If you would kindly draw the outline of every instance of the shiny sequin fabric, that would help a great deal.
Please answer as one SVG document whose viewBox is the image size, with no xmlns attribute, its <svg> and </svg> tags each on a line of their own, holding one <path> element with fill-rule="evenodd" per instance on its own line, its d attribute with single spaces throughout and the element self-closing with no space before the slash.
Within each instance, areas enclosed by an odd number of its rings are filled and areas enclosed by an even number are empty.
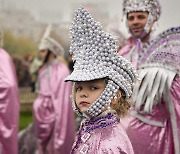
<svg viewBox="0 0 180 154">
<path fill-rule="evenodd" d="M 107 113 L 102 115 L 98 117 L 90 119 L 91 120 L 86 120 L 82 123 L 79 131 L 77 135 L 76 141 L 73 146 L 73 148 L 71 154 L 133 154 L 133 150 L 128 138 L 120 123 L 120 119 L 113 113 L 109 112 Z"/>
<path fill-rule="evenodd" d="M 136 111 L 131 112 L 132 117 L 129 120 L 129 124 L 127 128 L 127 133 L 130 139 L 133 146 L 134 152 L 138 154 L 147 154 L 151 153 L 156 154 L 180 154 L 180 126 L 179 122 L 180 118 L 180 79 L 179 75 L 180 59 L 180 27 L 174 27 L 167 30 L 160 34 L 154 39 L 146 45 L 146 46 L 140 54 L 138 61 L 138 67 L 139 75 L 142 80 L 134 86 L 134 91 L 132 96 L 133 100 L 133 104 Z M 126 120 L 126 125 L 128 120 Z"/>
<path fill-rule="evenodd" d="M 180 75 L 180 27 L 174 27 L 165 31 L 158 35 L 158 37 L 150 42 L 149 44 L 146 44 L 146 46 L 141 53 L 139 57 L 139 61 L 138 62 L 141 68 L 148 66 L 150 67 L 155 66 L 164 67 L 168 69 L 173 70 L 178 74 Z"/>
</svg>

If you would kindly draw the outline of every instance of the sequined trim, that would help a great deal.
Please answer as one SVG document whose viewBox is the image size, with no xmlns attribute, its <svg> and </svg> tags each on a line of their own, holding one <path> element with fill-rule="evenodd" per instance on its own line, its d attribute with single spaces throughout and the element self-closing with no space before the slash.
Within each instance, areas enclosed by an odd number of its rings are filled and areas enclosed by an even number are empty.
<svg viewBox="0 0 180 154">
<path fill-rule="evenodd" d="M 89 145 L 87 143 L 88 140 L 90 139 L 91 135 L 95 129 L 97 129 L 107 127 L 114 124 L 119 122 L 119 118 L 115 115 L 111 113 L 107 113 L 106 115 L 99 117 L 93 118 L 89 120 L 87 120 L 83 123 L 82 124 L 80 129 L 77 135 L 77 138 L 74 144 L 72 149 L 71 154 L 74 154 L 75 152 L 79 147 L 79 145 L 83 143 L 83 145 L 79 152 L 82 154 L 84 154 L 88 153 L 89 147 Z"/>
</svg>

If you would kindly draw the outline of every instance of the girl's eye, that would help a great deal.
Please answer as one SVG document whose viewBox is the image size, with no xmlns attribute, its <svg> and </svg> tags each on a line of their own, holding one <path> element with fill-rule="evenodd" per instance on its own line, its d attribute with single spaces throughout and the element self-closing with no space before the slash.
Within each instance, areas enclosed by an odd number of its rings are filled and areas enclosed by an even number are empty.
<svg viewBox="0 0 180 154">
<path fill-rule="evenodd" d="M 82 89 L 82 87 L 76 87 L 76 89 L 75 87 L 76 91 L 81 91 Z"/>
<path fill-rule="evenodd" d="M 93 86 L 92 88 L 91 86 L 91 90 L 97 90 L 99 88 L 95 86 Z"/>
</svg>

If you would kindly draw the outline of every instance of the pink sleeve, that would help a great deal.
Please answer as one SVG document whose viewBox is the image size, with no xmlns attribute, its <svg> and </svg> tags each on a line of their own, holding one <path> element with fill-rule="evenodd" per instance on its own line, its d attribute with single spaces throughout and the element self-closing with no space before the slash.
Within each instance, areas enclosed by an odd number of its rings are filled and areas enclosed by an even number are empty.
<svg viewBox="0 0 180 154">
<path fill-rule="evenodd" d="M 170 90 L 172 98 L 172 102 L 174 103 L 174 107 L 176 115 L 176 121 L 178 129 L 178 134 L 179 140 L 180 142 L 180 123 L 179 125 L 180 117 L 180 77 L 177 77 L 173 80 L 172 85 Z"/>
<path fill-rule="evenodd" d="M 71 105 L 70 95 L 71 93 L 71 83 L 68 83 L 64 82 L 65 77 L 69 74 L 67 67 L 63 64 L 57 63 L 59 64 L 54 65 L 52 69 L 51 70 L 51 74 L 50 76 L 46 81 L 43 75 L 43 71 L 41 71 L 40 84 L 40 91 L 37 99 L 34 104 L 34 112 L 36 117 L 35 120 L 35 127 L 36 133 L 40 142 L 41 142 L 41 146 L 40 149 L 42 148 L 46 148 L 48 143 L 52 142 L 51 146 L 48 147 L 49 151 L 56 151 L 60 153 L 70 153 L 71 148 L 74 140 L 75 130 L 74 112 L 73 111 Z"/>
<path fill-rule="evenodd" d="M 62 64 L 63 65 L 61 69 L 60 70 L 59 75 L 61 75 L 61 80 L 58 85 L 57 89 L 58 89 L 56 94 L 55 95 L 56 104 L 57 118 L 57 122 L 55 126 L 56 131 L 55 136 L 55 146 L 59 151 L 59 153 L 70 153 L 72 145 L 74 141 L 75 133 L 75 120 L 74 113 L 72 109 L 72 105 L 70 96 L 71 94 L 72 89 L 72 85 L 71 82 L 64 82 L 64 80 L 69 74 L 69 72 L 66 66 Z"/>
<path fill-rule="evenodd" d="M 7 154 L 14 153 L 12 154 L 17 154 L 18 152 L 17 136 L 18 130 L 19 108 L 19 98 L 17 85 L 16 80 L 16 76 L 14 66 L 12 61 L 8 54 L 2 49 L 0 49 L 0 153 Z"/>
<path fill-rule="evenodd" d="M 125 45 L 124 47 L 119 50 L 120 55 L 124 57 L 126 56 L 126 53 L 127 55 L 130 49 L 130 46 L 129 45 Z"/>
<path fill-rule="evenodd" d="M 134 44 L 134 42 L 132 38 L 133 37 L 131 37 L 127 39 L 124 46 L 119 50 L 120 55 L 124 57 L 126 57 L 128 54 L 130 50 Z"/>
<path fill-rule="evenodd" d="M 39 74 L 38 79 L 38 83 L 39 87 L 38 96 L 35 101 L 33 105 L 34 119 L 34 126 L 36 135 L 40 144 L 39 145 L 39 153 L 41 154 L 41 151 L 47 147 L 48 143 L 52 138 L 53 134 L 52 136 L 55 120 L 55 109 L 53 104 L 53 100 L 52 100 L 50 91 L 48 87 L 49 83 L 49 81 L 46 77 L 42 76 L 45 70 L 46 69 L 42 68 Z"/>
<path fill-rule="evenodd" d="M 115 126 L 110 130 L 104 128 L 103 133 L 102 133 L 100 142 L 97 154 L 103 154 L 105 153 L 110 154 L 108 153 L 116 154 L 120 153 L 121 154 L 134 154 L 134 152 L 132 146 L 128 137 L 125 131 L 122 127 L 121 124 L 117 124 L 119 125 Z"/>
</svg>

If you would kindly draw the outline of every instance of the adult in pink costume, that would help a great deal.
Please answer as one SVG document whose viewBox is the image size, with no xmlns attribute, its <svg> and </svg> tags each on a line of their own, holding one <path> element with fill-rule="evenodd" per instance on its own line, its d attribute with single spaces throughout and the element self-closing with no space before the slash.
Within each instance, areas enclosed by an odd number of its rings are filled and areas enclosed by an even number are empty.
<svg viewBox="0 0 180 154">
<path fill-rule="evenodd" d="M 75 61 L 74 69 L 70 76 L 66 77 L 66 81 L 71 81 L 76 82 L 75 84 L 79 82 L 90 82 L 97 79 L 107 79 L 107 84 L 104 90 L 100 95 L 91 105 L 86 108 L 88 110 L 82 111 L 78 108 L 77 103 L 74 98 L 75 94 L 75 88 L 72 96 L 74 110 L 79 116 L 83 116 L 85 119 L 81 125 L 71 152 L 73 154 L 132 154 L 134 153 L 130 142 L 127 135 L 120 122 L 120 119 L 115 110 L 111 110 L 110 104 L 116 95 L 119 88 L 123 93 L 125 98 L 129 98 L 132 93 L 132 85 L 137 76 L 134 68 L 130 62 L 118 54 L 116 49 L 115 42 L 114 38 L 109 34 L 103 31 L 101 25 L 96 22 L 93 18 L 89 12 L 82 7 L 79 7 L 75 12 L 74 20 L 71 27 L 71 43 L 70 52 L 73 56 L 73 60 Z M 85 95 L 82 91 L 82 100 L 88 101 L 89 95 L 83 97 Z M 117 103 L 123 103 L 122 101 Z"/>
<path fill-rule="evenodd" d="M 3 154 L 17 154 L 18 152 L 18 141 L 17 137 L 19 124 L 19 96 L 17 83 L 17 79 L 14 65 L 12 60 L 8 53 L 4 50 L 5 49 L 0 48 L 0 153 Z M 0 34 L 1 39 L 2 39 L 2 32 L 1 34 Z"/>
<path fill-rule="evenodd" d="M 127 43 L 124 48 L 120 52 L 121 54 L 132 61 L 134 65 L 139 71 L 141 81 L 135 85 L 132 99 L 134 106 L 134 110 L 130 113 L 132 117 L 128 119 L 129 121 L 127 129 L 127 132 L 136 154 L 171 154 L 180 154 L 180 126 L 179 122 L 180 118 L 180 79 L 179 75 L 180 65 L 180 27 L 172 28 L 164 32 L 151 41 L 147 40 L 143 42 L 144 37 L 149 38 L 153 23 L 159 18 L 160 12 L 159 2 L 155 0 L 145 0 L 141 1 L 137 0 L 128 0 L 124 2 L 124 11 L 128 18 L 129 13 L 140 11 L 141 12 L 147 11 L 149 16 L 143 31 L 139 37 L 133 36 L 133 32 L 129 27 L 132 37 L 128 39 Z M 138 23 L 134 23 L 134 25 L 138 27 Z"/>
<path fill-rule="evenodd" d="M 43 67 L 40 70 L 38 78 L 38 84 L 39 88 L 38 92 L 38 96 L 33 105 L 34 114 L 35 132 L 38 139 L 38 148 L 39 154 L 69 154 L 74 140 L 75 132 L 75 127 L 74 114 L 72 109 L 70 97 L 71 93 L 71 83 L 64 83 L 64 78 L 69 75 L 69 71 L 67 67 L 64 63 L 58 61 L 56 56 L 62 55 L 63 49 L 61 45 L 55 40 L 55 36 L 52 30 L 52 26 L 48 26 L 39 46 L 40 54 L 45 56 L 44 63 Z"/>
</svg>

